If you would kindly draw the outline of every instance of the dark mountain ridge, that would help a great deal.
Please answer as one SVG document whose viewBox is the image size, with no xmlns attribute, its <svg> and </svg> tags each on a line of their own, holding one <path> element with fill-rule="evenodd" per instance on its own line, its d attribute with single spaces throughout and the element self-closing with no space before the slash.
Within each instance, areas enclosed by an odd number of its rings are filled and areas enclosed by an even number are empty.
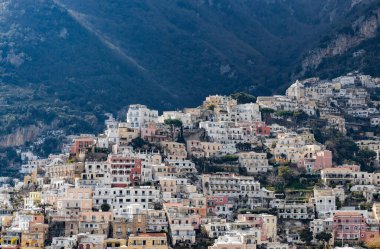
<svg viewBox="0 0 380 249">
<path fill-rule="evenodd" d="M 270 94 L 279 86 L 289 81 L 291 72 L 305 51 L 311 48 L 320 35 L 329 30 L 334 22 L 338 22 L 343 15 L 350 7 L 351 2 L 342 0 L 300 1 L 224 0 L 214 1 L 130 0 L 126 1 L 64 0 L 7 0 L 3 4 L 1 32 L 6 34 L 1 38 L 3 55 L 2 66 L 3 73 L 1 78 L 3 82 L 16 84 L 37 83 L 61 89 L 62 94 L 85 98 L 97 98 L 101 104 L 119 107 L 136 101 L 150 104 L 162 109 L 172 106 L 194 105 L 209 93 L 227 93 L 243 90 L 256 94 Z M 121 104 L 114 105 L 115 100 Z"/>
<path fill-rule="evenodd" d="M 0 81 L 4 86 L 6 95 L 3 99 L 8 109 L 0 119 L 5 130 L 0 133 L 9 132 L 26 122 L 31 125 L 43 124 L 57 128 L 75 122 L 86 128 L 73 127 L 72 132 L 84 131 L 93 124 L 102 121 L 101 114 L 105 112 L 117 112 L 130 103 L 142 103 L 161 110 L 198 105 L 208 94 L 228 94 L 239 91 L 245 91 L 254 95 L 268 95 L 276 92 L 282 93 L 284 88 L 295 79 L 311 76 L 333 77 L 352 69 L 370 73 L 375 76 L 379 74 L 378 61 L 378 26 L 378 10 L 380 0 L 226 0 L 119 0 L 107 1 L 85 0 L 0 0 Z M 349 46 L 339 49 L 341 37 L 345 37 Z M 365 51 L 357 60 L 351 55 L 361 49 Z M 362 31 L 364 27 L 373 27 L 366 37 Z M 37 110 L 43 110 L 38 116 L 32 116 Z M 27 115 L 19 111 L 31 109 Z M 350 37 L 340 35 L 347 32 L 347 26 Z M 12 92 L 19 92 L 23 93 L 13 97 Z M 48 122 L 40 117 L 49 116 Z"/>
</svg>

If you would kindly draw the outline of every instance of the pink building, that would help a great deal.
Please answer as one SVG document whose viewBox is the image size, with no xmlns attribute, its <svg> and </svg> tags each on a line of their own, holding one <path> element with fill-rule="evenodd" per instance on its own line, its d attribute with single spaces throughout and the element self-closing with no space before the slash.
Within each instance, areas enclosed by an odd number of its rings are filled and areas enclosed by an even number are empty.
<svg viewBox="0 0 380 249">
<path fill-rule="evenodd" d="M 206 197 L 207 207 L 207 213 L 209 214 L 213 214 L 215 215 L 229 212 L 230 211 L 230 207 L 227 196 L 208 196 Z"/>
<path fill-rule="evenodd" d="M 111 175 L 112 187 L 124 187 L 134 185 L 140 185 L 141 183 L 142 159 L 127 156 L 115 155 L 109 155 L 108 161 L 111 165 Z"/>
<path fill-rule="evenodd" d="M 255 123 L 256 125 L 256 135 L 259 136 L 270 136 L 271 128 L 271 127 L 266 125 L 265 122 L 257 122 Z"/>
<path fill-rule="evenodd" d="M 314 156 L 310 158 L 304 158 L 298 161 L 298 167 L 303 168 L 305 168 L 307 172 L 314 172 L 319 171 L 323 169 L 330 168 L 332 167 L 332 152 L 328 150 L 323 150 L 325 151 L 320 151 L 316 152 Z"/>
<path fill-rule="evenodd" d="M 70 148 L 70 153 L 78 155 L 80 151 L 81 152 L 85 152 L 88 148 L 90 148 L 94 145 L 95 141 L 94 138 L 88 137 L 79 137 L 75 139 L 74 140 L 74 141 Z"/>
<path fill-rule="evenodd" d="M 158 127 L 158 124 L 154 123 L 151 123 L 145 126 L 146 127 L 141 128 L 141 138 L 149 142 L 157 142 L 168 141 L 169 139 L 169 135 L 167 131 L 162 127 Z"/>
<path fill-rule="evenodd" d="M 251 223 L 254 228 L 260 229 L 261 233 L 261 241 L 267 241 L 271 242 L 276 241 L 277 237 L 277 217 L 273 215 L 267 214 L 261 213 L 263 214 L 252 214 L 249 213 L 245 214 L 239 214 L 237 220 L 239 222 L 247 222 Z"/>
<path fill-rule="evenodd" d="M 240 122 L 239 125 L 243 130 L 243 134 L 246 136 L 269 136 L 270 134 L 271 128 L 264 123 L 266 122 Z"/>
<path fill-rule="evenodd" d="M 332 152 L 328 150 L 323 150 L 325 151 L 319 151 L 316 153 L 314 166 L 313 169 L 315 171 L 321 170 L 323 169 L 332 167 Z"/>
<path fill-rule="evenodd" d="M 339 212 L 335 213 L 333 220 L 333 238 L 336 240 L 355 240 L 364 241 L 367 236 L 368 224 L 367 226 L 366 220 L 360 212 L 354 211 L 349 212 Z"/>
</svg>

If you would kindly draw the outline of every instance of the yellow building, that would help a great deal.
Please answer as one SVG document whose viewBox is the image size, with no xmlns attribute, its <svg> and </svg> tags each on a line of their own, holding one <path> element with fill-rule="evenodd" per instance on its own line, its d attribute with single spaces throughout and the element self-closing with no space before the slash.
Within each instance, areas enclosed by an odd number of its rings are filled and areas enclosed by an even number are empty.
<svg viewBox="0 0 380 249">
<path fill-rule="evenodd" d="M 0 241 L 0 248 L 12 249 L 16 249 L 20 248 L 20 238 L 17 236 L 15 235 L 14 237 L 13 235 L 1 234 Z"/>
<path fill-rule="evenodd" d="M 33 207 L 37 206 L 41 203 L 42 197 L 42 193 L 40 192 L 29 192 L 29 197 L 28 197 L 24 199 L 24 203 L 25 207 Z"/>
<path fill-rule="evenodd" d="M 207 97 L 203 103 L 203 107 L 204 109 L 213 110 L 216 112 L 219 112 L 227 109 L 237 105 L 237 101 L 229 96 L 212 95 Z"/>
<path fill-rule="evenodd" d="M 29 231 L 26 231 L 22 233 L 21 245 L 21 249 L 43 249 L 44 247 L 45 236 L 48 226 L 48 225 L 40 223 L 32 223 L 31 222 Z"/>
<path fill-rule="evenodd" d="M 187 157 L 187 153 L 186 149 L 185 144 L 175 142 L 163 141 L 165 142 L 161 142 L 161 144 L 164 150 L 166 158 L 170 160 L 185 160 Z"/>
<path fill-rule="evenodd" d="M 30 175 L 26 175 L 24 178 L 24 186 L 27 186 L 31 184 L 36 184 L 37 180 L 37 169 L 34 169 Z"/>
<path fill-rule="evenodd" d="M 104 243 L 106 246 L 106 248 L 115 248 L 126 247 L 127 242 L 126 239 L 121 239 L 109 238 L 105 240 Z"/>
<path fill-rule="evenodd" d="M 138 138 L 140 134 L 140 130 L 137 128 L 131 128 L 126 125 L 119 124 L 118 128 L 118 132 L 120 140 L 120 144 L 122 145 L 126 145 L 130 143 L 133 139 Z"/>
<path fill-rule="evenodd" d="M 187 151 L 189 155 L 196 157 L 204 157 L 208 158 L 211 157 L 215 157 L 221 154 L 222 145 L 220 143 L 208 142 L 202 142 L 198 140 L 188 140 L 187 143 Z"/>
<path fill-rule="evenodd" d="M 134 235 L 130 235 L 128 241 L 128 245 L 127 249 L 168 249 L 168 246 L 166 233 L 139 233 L 141 234 Z"/>
</svg>

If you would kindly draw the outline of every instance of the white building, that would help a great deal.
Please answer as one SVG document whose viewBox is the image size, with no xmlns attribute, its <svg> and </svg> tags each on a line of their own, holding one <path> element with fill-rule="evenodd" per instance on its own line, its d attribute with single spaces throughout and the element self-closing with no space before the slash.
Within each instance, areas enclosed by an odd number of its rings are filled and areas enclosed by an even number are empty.
<svg viewBox="0 0 380 249">
<path fill-rule="evenodd" d="M 228 173 L 216 173 L 214 174 L 202 174 L 202 181 L 203 191 L 206 195 L 215 196 L 225 196 L 232 197 L 247 196 L 248 198 L 246 205 L 253 207 L 261 206 L 265 206 L 269 200 L 274 199 L 274 192 L 260 187 L 260 183 L 251 176 L 242 176 L 234 174 Z"/>
<path fill-rule="evenodd" d="M 109 204 L 115 212 L 120 213 L 125 213 L 128 205 L 135 204 L 141 204 L 143 209 L 147 209 L 155 203 L 159 201 L 160 195 L 159 190 L 154 187 L 148 186 L 141 186 L 139 187 L 129 187 L 121 188 L 117 187 L 113 188 L 96 188 L 94 192 L 93 201 L 93 205 L 96 207 L 100 207 L 104 203 Z"/>
<path fill-rule="evenodd" d="M 244 104 L 234 105 L 228 108 L 226 111 L 220 112 L 217 115 L 217 119 L 218 121 L 231 122 L 260 122 L 261 120 L 261 115 L 259 107 L 259 105 L 255 103 L 246 103 L 248 104 Z"/>
<path fill-rule="evenodd" d="M 253 173 L 251 174 L 258 173 L 264 173 L 269 171 L 273 169 L 273 166 L 269 165 L 266 153 L 246 152 L 244 153 L 240 153 L 239 156 L 239 163 L 242 167 L 246 168 L 248 173 Z"/>
<path fill-rule="evenodd" d="M 76 248 L 77 244 L 77 239 L 75 235 L 71 236 L 73 237 L 53 237 L 51 245 L 51 249 L 72 249 Z"/>
<path fill-rule="evenodd" d="M 144 125 L 151 123 L 156 122 L 158 117 L 158 111 L 156 110 L 152 110 L 148 109 L 145 105 L 136 104 L 134 105 L 130 105 L 127 114 L 127 123 L 129 127 L 133 128 L 137 128 L 141 129 Z"/>
<path fill-rule="evenodd" d="M 333 224 L 333 218 L 331 215 L 331 217 L 323 219 L 315 219 L 310 222 L 310 229 L 313 233 L 313 237 L 315 238 L 316 234 L 323 232 L 331 233 L 332 232 Z"/>
<path fill-rule="evenodd" d="M 209 249 L 219 249 L 228 248 L 251 249 L 256 249 L 257 245 L 261 243 L 260 239 L 261 237 L 261 231 L 258 229 L 252 228 L 248 230 L 241 230 L 228 232 L 226 235 L 218 237 L 219 238 L 215 240 L 214 245 L 209 247 Z"/>
<path fill-rule="evenodd" d="M 147 231 L 148 232 L 155 232 L 168 231 L 168 223 L 165 212 L 164 210 L 158 210 L 148 209 L 150 210 L 145 210 L 144 213 L 146 214 L 146 218 L 147 224 L 146 223 Z"/>
<path fill-rule="evenodd" d="M 190 244 L 194 244 L 196 241 L 195 235 L 195 231 L 192 225 L 190 224 L 170 224 L 170 235 L 172 240 L 172 244 L 175 245 L 181 242 L 183 243 Z"/>
<path fill-rule="evenodd" d="M 303 84 L 297 80 L 297 81 L 290 86 L 286 91 L 286 96 L 287 96 L 292 99 L 299 100 L 305 97 L 305 88 Z"/>
<path fill-rule="evenodd" d="M 236 127 L 233 123 L 223 122 L 218 122 L 202 121 L 204 122 L 200 122 L 199 127 L 205 129 L 207 136 L 209 136 L 213 143 L 214 142 L 215 142 L 223 144 L 235 144 L 245 142 L 247 138 L 244 134 L 243 129 L 240 127 Z"/>
<path fill-rule="evenodd" d="M 277 141 L 275 141 L 275 147 L 271 150 L 277 160 L 283 160 L 290 161 L 296 163 L 302 159 L 307 158 L 313 158 L 317 152 L 322 150 L 322 147 L 315 142 L 313 134 L 307 133 L 298 134 L 294 132 L 287 133 L 277 133 Z"/>
<path fill-rule="evenodd" d="M 319 218 L 327 218 L 332 212 L 332 211 L 336 210 L 336 198 L 334 193 L 332 189 L 319 189 L 315 188 L 314 191 L 314 196 L 312 199 L 314 206 Z"/>
<path fill-rule="evenodd" d="M 104 136 L 105 135 L 109 143 L 119 144 L 118 126 L 118 122 L 111 116 L 108 120 L 105 121 L 106 128 L 105 132 Z M 100 141 L 101 144 L 104 141 Z M 105 143 L 101 145 L 107 145 Z"/>
<path fill-rule="evenodd" d="M 26 161 L 37 160 L 38 158 L 37 156 L 32 153 L 34 152 L 28 151 L 24 152 L 21 152 L 21 159 L 23 162 Z"/>
<path fill-rule="evenodd" d="M 282 219 L 304 220 L 310 219 L 314 219 L 314 210 L 313 205 L 303 202 L 288 201 L 282 200 L 275 200 L 271 202 L 271 207 L 276 207 L 278 210 L 278 217 Z"/>
<path fill-rule="evenodd" d="M 165 120 L 172 119 L 176 119 L 181 121 L 184 128 L 193 128 L 193 118 L 191 114 L 189 113 L 185 113 L 178 111 L 167 111 L 163 112 L 163 115 L 159 116 L 157 121 L 161 123 L 164 123 Z"/>
<path fill-rule="evenodd" d="M 197 171 L 194 163 L 190 160 L 167 160 L 166 162 L 171 166 L 173 166 L 176 170 L 177 176 L 183 176 L 189 173 L 197 173 Z"/>
</svg>

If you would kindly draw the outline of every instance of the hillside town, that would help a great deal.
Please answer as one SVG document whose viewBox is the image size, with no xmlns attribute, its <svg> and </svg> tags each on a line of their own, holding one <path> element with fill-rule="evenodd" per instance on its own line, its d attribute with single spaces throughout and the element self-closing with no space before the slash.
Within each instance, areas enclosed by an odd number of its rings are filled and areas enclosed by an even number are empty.
<svg viewBox="0 0 380 249">
<path fill-rule="evenodd" d="M 380 248 L 380 167 L 379 163 L 380 141 L 380 78 L 352 73 L 332 80 L 313 78 L 294 82 L 286 91 L 286 95 L 256 96 L 240 93 L 229 96 L 217 95 L 208 96 L 199 107 L 180 110 L 159 112 L 141 104 L 130 105 L 123 121 L 108 115 L 103 134 L 86 134 L 70 135 L 59 153 L 43 158 L 27 149 L 18 151 L 22 164 L 18 177 L 0 177 L 0 225 L 1 231 L 0 248 L 5 249 L 158 249 L 181 248 L 237 249 L 348 248 Z"/>
</svg>

